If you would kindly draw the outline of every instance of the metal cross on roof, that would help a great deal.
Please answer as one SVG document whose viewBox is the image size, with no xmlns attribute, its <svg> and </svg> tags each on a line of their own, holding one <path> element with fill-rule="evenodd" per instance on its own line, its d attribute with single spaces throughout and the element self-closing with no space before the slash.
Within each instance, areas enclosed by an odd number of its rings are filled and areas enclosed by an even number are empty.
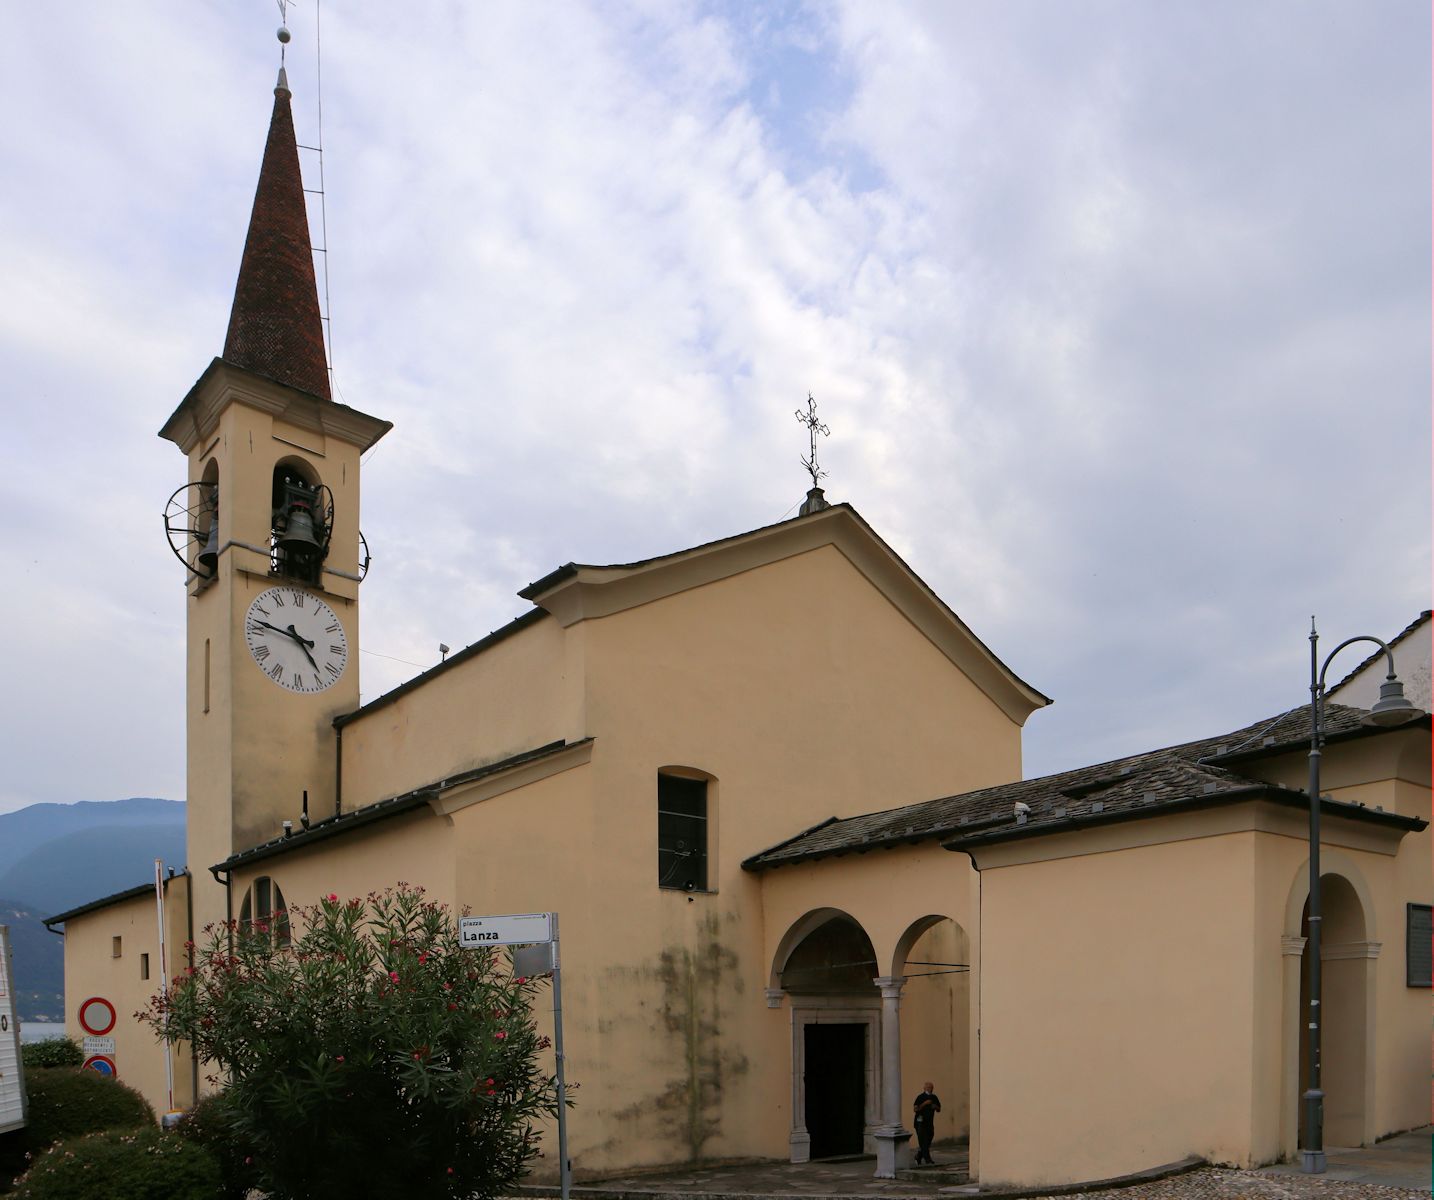
<svg viewBox="0 0 1434 1200">
<path fill-rule="evenodd" d="M 814 397 L 809 393 L 806 413 L 796 409 L 795 414 L 798 421 L 809 429 L 810 456 L 801 460 L 803 466 L 811 475 L 813 488 L 817 487 L 819 479 L 828 474 L 819 467 L 818 461 L 816 437 L 819 433 L 823 436 L 830 436 L 830 428 L 818 419 Z"/>
</svg>

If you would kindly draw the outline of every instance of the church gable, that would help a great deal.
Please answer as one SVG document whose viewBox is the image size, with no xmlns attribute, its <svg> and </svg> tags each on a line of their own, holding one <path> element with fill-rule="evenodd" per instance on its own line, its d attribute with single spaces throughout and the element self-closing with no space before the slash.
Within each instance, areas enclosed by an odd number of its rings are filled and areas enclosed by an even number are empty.
<svg viewBox="0 0 1434 1200">
<path fill-rule="evenodd" d="M 563 626 L 607 616 L 726 579 L 823 547 L 832 547 L 917 630 L 1018 725 L 1050 700 L 1015 675 L 868 525 L 850 505 L 839 504 L 768 527 L 658 558 L 607 566 L 570 563 L 524 589 L 520 594 L 554 615 Z M 795 596 L 792 602 L 810 609 L 822 599 L 815 593 Z"/>
</svg>

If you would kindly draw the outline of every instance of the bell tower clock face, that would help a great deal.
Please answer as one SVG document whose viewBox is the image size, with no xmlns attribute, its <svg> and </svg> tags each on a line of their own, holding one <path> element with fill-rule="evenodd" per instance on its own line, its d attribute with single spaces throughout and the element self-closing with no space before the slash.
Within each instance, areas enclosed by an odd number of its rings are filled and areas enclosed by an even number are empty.
<svg viewBox="0 0 1434 1200">
<path fill-rule="evenodd" d="M 256 665 L 276 684 L 295 693 L 320 693 L 342 678 L 349 657 L 346 636 L 338 616 L 322 599 L 297 587 L 281 586 L 262 591 L 250 604 L 245 619 L 245 639 Z"/>
</svg>

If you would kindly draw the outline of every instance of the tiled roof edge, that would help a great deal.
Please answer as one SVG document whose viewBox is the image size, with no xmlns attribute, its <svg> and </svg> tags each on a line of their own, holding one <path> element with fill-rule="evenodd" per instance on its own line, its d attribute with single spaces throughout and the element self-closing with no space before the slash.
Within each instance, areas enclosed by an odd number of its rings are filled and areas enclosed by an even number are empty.
<svg viewBox="0 0 1434 1200">
<path fill-rule="evenodd" d="M 356 810 L 331 817 L 290 835 L 274 839 L 236 854 L 210 868 L 211 872 L 226 872 L 291 851 L 306 847 L 418 808 L 445 790 L 591 742 L 593 738 L 584 738 L 572 743 L 560 740 L 432 782 Z"/>
</svg>

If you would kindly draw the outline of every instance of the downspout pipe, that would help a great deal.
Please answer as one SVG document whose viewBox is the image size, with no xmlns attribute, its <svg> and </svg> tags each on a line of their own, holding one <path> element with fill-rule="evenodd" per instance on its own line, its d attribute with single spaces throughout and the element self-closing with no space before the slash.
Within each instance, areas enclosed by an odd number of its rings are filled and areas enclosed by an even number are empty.
<svg viewBox="0 0 1434 1200">
<path fill-rule="evenodd" d="M 232 902 L 232 871 L 225 871 L 219 866 L 211 866 L 209 869 L 216 882 L 224 887 L 225 893 L 226 927 L 227 931 L 229 954 L 233 954 L 233 925 Z M 221 870 L 225 878 L 220 878 Z"/>
</svg>

